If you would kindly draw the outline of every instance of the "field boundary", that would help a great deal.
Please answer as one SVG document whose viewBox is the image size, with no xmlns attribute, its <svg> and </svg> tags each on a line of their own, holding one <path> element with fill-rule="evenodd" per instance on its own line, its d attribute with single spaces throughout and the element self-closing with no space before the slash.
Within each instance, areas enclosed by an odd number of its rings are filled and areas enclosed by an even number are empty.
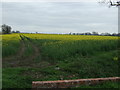
<svg viewBox="0 0 120 90">
<path fill-rule="evenodd" d="M 32 84 L 32 88 L 65 88 L 76 87 L 80 87 L 82 85 L 94 85 L 109 81 L 114 82 L 120 81 L 120 77 L 110 77 L 106 78 L 98 78 L 84 79 L 69 80 L 64 80 L 50 81 L 33 81 Z"/>
</svg>

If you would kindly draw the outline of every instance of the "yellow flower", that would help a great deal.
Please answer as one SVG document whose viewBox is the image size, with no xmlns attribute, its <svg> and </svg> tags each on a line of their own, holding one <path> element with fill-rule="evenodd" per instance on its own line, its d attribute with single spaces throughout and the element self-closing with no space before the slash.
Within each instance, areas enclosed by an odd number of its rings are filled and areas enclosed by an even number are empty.
<svg viewBox="0 0 120 90">
<path fill-rule="evenodd" d="M 118 59 L 118 57 L 113 57 L 113 60 L 117 61 Z"/>
</svg>

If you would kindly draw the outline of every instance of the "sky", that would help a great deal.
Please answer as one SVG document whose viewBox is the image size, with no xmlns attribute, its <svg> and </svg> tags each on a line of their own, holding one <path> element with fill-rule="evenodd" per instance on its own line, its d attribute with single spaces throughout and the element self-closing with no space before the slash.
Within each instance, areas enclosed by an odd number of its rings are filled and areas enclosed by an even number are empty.
<svg viewBox="0 0 120 90">
<path fill-rule="evenodd" d="M 72 2 L 72 0 L 69 3 L 68 1 L 64 2 L 58 2 L 49 1 L 49 2 L 46 0 L 46 2 L 36 2 L 31 0 L 27 2 L 14 2 L 2 2 L 2 17 L 0 21 L 2 21 L 2 24 L 6 24 L 11 26 L 12 28 L 12 30 L 18 30 L 22 32 L 33 32 L 52 33 L 70 33 L 68 32 L 77 33 L 91 32 L 95 31 L 101 33 L 109 32 L 110 33 L 117 33 L 118 31 L 118 11 L 117 7 L 110 7 L 109 9 L 108 5 L 104 5 L 99 4 L 96 0 L 79 0 L 79 3 L 78 1 Z"/>
</svg>

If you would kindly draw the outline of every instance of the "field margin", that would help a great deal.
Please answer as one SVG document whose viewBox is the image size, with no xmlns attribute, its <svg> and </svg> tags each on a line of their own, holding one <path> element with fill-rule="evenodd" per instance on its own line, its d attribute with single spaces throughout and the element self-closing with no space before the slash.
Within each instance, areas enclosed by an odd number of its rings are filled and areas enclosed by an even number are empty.
<svg viewBox="0 0 120 90">
<path fill-rule="evenodd" d="M 94 85 L 109 81 L 111 82 L 115 82 L 120 81 L 120 77 L 109 77 L 107 78 L 98 78 L 84 79 L 69 80 L 65 80 L 51 81 L 33 81 L 32 84 L 32 88 L 65 88 L 76 87 L 80 87 L 82 85 Z"/>
</svg>

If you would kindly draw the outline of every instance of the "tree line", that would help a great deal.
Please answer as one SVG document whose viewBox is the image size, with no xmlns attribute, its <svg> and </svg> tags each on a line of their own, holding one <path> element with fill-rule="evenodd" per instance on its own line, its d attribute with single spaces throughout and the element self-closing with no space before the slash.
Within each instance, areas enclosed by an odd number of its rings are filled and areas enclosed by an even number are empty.
<svg viewBox="0 0 120 90">
<path fill-rule="evenodd" d="M 69 35 L 95 35 L 108 36 L 120 36 L 120 33 L 111 33 L 113 34 L 107 33 L 109 32 L 99 34 L 98 32 L 93 31 L 92 33 L 88 32 L 84 33 L 71 33 L 70 31 Z M 2 30 L 2 34 L 7 34 L 16 33 L 20 33 L 20 31 L 12 31 L 12 27 L 8 25 L 4 24 L 1 26 Z"/>
<path fill-rule="evenodd" d="M 98 32 L 94 32 L 90 33 L 91 32 L 81 33 L 71 33 L 70 31 L 69 35 L 93 35 L 106 36 L 120 36 L 120 33 L 111 33 L 113 34 L 107 33 L 109 32 L 99 34 Z"/>
</svg>

